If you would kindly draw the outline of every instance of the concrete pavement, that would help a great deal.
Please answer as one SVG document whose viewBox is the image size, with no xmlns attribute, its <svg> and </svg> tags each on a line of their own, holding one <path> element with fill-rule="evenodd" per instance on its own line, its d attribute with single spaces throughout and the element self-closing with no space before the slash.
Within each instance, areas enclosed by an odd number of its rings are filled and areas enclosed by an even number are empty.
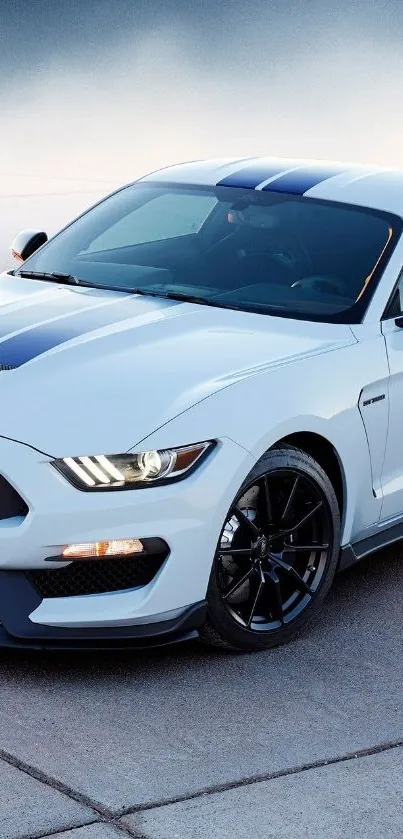
<svg viewBox="0 0 403 839">
<path fill-rule="evenodd" d="M 367 839 L 390 839 L 403 835 L 403 804 L 402 800 L 403 748 L 396 748 L 377 754 L 328 766 L 302 771 L 295 774 L 152 810 L 142 814 L 135 814 L 122 821 L 148 839 L 204 839 L 209 836 L 218 839 L 244 839 L 249 836 L 264 839 L 295 839 L 363 837 Z"/>
<path fill-rule="evenodd" d="M 192 645 L 154 653 L 87 655 L 0 654 L 0 772 L 0 839 L 46 837 L 69 839 L 109 839 L 126 835 L 156 839 L 216 839 L 246 837 L 257 839 L 335 839 L 340 837 L 401 839 L 403 835 L 403 795 L 401 789 L 403 754 L 402 634 L 403 550 L 389 550 L 340 576 L 316 625 L 296 642 L 272 652 L 234 656 Z"/>
</svg>

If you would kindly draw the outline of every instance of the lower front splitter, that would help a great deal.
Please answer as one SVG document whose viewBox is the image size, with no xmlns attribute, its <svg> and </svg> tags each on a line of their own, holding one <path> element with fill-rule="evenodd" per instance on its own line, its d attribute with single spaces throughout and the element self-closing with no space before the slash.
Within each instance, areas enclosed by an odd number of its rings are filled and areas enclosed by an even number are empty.
<svg viewBox="0 0 403 839">
<path fill-rule="evenodd" d="M 182 614 L 176 618 L 155 623 L 115 627 L 104 627 L 74 628 L 54 627 L 33 623 L 28 616 L 42 603 L 41 598 L 23 571 L 14 571 L 2 570 L 0 576 L 0 646 L 37 649 L 123 649 L 132 648 L 143 649 L 176 643 L 198 637 L 198 630 L 205 621 L 207 605 L 205 600 L 187 607 Z"/>
</svg>

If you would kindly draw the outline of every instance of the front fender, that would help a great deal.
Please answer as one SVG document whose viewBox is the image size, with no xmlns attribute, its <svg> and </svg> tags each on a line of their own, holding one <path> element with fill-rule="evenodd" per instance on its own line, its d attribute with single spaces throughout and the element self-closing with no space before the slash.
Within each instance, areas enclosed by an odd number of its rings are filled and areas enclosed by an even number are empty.
<svg viewBox="0 0 403 839">
<path fill-rule="evenodd" d="M 321 436 L 333 446 L 340 461 L 346 492 L 342 539 L 343 545 L 358 536 L 379 519 L 381 499 L 374 497 L 368 443 L 358 406 L 359 395 L 362 389 L 362 368 L 363 354 L 357 350 L 360 345 L 346 348 L 251 377 L 221 390 L 185 412 L 143 440 L 136 448 L 162 448 L 205 440 L 230 438 L 251 455 L 254 463 L 272 446 L 285 437 L 300 432 L 310 432 Z M 250 459 L 245 457 L 245 478 L 250 470 Z"/>
</svg>

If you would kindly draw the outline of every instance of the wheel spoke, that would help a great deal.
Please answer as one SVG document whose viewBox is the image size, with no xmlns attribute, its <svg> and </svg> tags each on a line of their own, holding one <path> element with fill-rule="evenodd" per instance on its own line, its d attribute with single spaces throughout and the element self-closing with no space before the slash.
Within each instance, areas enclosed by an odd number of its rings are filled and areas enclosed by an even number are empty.
<svg viewBox="0 0 403 839">
<path fill-rule="evenodd" d="M 287 501 L 282 515 L 280 521 L 287 521 L 294 499 L 300 478 L 298 474 L 296 477 L 289 496 Z"/>
<path fill-rule="evenodd" d="M 253 568 L 250 568 L 247 573 L 243 575 L 240 579 L 235 582 L 226 593 L 222 595 L 224 600 L 228 599 L 232 595 L 250 578 L 253 572 Z"/>
<path fill-rule="evenodd" d="M 292 565 L 290 565 L 280 558 L 276 558 L 276 565 L 286 573 L 290 575 L 299 590 L 312 595 L 313 593 L 312 589 L 300 575 Z"/>
<path fill-rule="evenodd" d="M 280 584 L 280 580 L 274 567 L 267 572 L 265 572 L 265 579 L 274 598 L 270 600 L 270 610 L 274 619 L 283 624 L 284 621 L 283 616 L 283 607 Z"/>
<path fill-rule="evenodd" d="M 255 537 L 258 535 L 259 531 L 258 527 L 254 523 L 254 522 L 249 519 L 244 512 L 239 506 L 234 506 L 234 512 L 239 521 L 251 530 Z"/>
<path fill-rule="evenodd" d="M 249 616 L 246 622 L 246 626 L 249 628 L 251 625 L 257 606 L 260 595 L 264 586 L 264 584 L 261 579 L 256 576 L 256 581 L 258 581 L 257 589 L 253 590 L 253 586 L 251 591 L 252 595 L 251 602 L 252 604 L 249 612 Z"/>
<path fill-rule="evenodd" d="M 285 544 L 283 550 L 284 553 L 297 553 L 307 551 L 321 551 L 329 549 L 329 543 L 323 544 L 317 544 L 301 545 Z"/>
<path fill-rule="evenodd" d="M 287 529 L 282 531 L 282 535 L 285 535 L 297 532 L 304 524 L 308 521 L 321 509 L 323 505 L 323 501 L 319 501 L 298 523 Z"/>
<path fill-rule="evenodd" d="M 265 475 L 260 482 L 263 499 L 264 513 L 264 517 L 266 520 L 267 525 L 271 526 L 273 522 L 273 513 L 271 500 L 269 490 L 268 479 Z"/>
<path fill-rule="evenodd" d="M 252 550 L 251 548 L 241 548 L 233 549 L 230 547 L 226 547 L 224 548 L 219 548 L 218 554 L 223 555 L 231 555 L 235 556 L 238 555 L 251 556 Z"/>
</svg>

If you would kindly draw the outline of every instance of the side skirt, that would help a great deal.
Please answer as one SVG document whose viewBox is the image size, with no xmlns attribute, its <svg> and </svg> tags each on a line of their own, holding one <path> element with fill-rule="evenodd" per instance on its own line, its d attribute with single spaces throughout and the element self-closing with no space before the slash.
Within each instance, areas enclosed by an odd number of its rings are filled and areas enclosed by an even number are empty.
<svg viewBox="0 0 403 839">
<path fill-rule="evenodd" d="M 344 570 L 364 558 L 403 539 L 403 521 L 392 526 L 360 541 L 344 546 L 341 550 L 339 565 L 339 570 Z"/>
</svg>

